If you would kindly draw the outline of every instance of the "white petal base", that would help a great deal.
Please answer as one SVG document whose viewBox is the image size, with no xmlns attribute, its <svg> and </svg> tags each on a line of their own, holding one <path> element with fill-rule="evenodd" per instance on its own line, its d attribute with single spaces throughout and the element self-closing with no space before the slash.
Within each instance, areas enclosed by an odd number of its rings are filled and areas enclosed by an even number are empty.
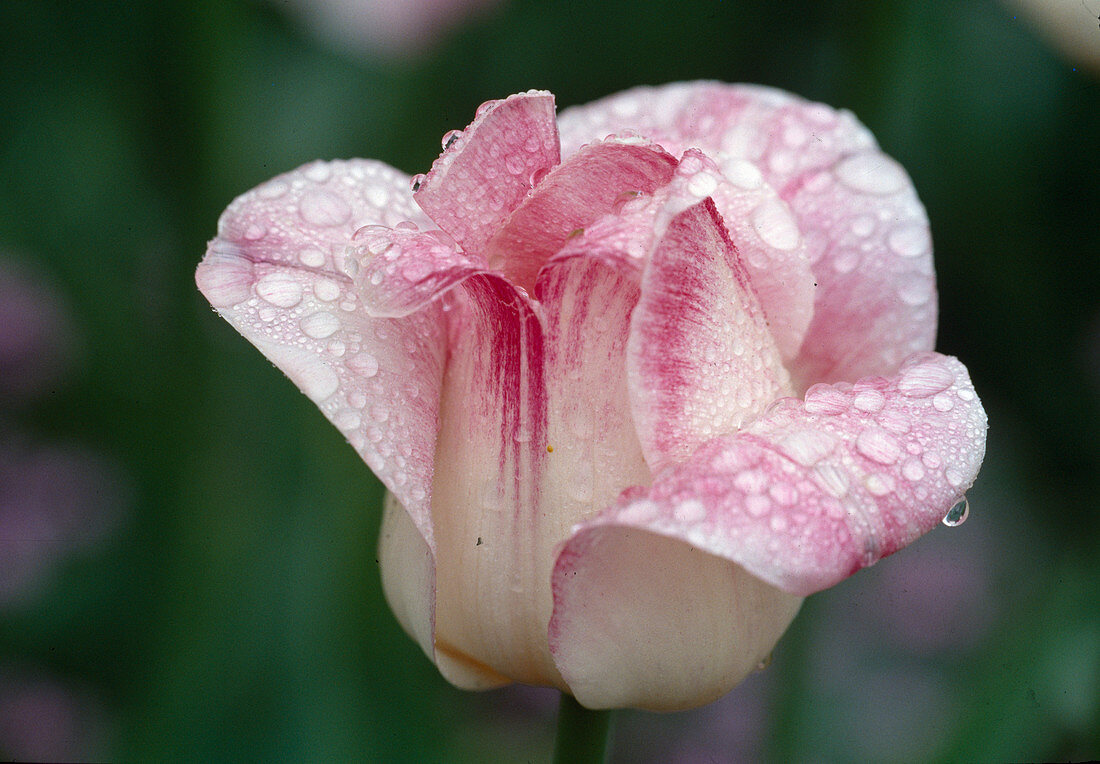
<svg viewBox="0 0 1100 764">
<path fill-rule="evenodd" d="M 632 528 L 608 527 L 586 534 L 579 544 L 568 546 L 554 571 L 555 609 L 550 631 L 551 649 L 560 670 L 576 699 L 587 708 L 633 707 L 661 711 L 682 710 L 711 702 L 732 689 L 766 658 L 799 609 L 802 599 L 766 584 L 733 563 L 694 548 L 687 543 Z"/>
</svg>

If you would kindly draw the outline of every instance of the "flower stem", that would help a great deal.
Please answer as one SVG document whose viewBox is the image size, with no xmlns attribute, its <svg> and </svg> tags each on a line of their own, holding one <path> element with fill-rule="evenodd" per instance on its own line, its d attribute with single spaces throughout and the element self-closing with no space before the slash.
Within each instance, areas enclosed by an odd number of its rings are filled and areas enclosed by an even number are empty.
<svg viewBox="0 0 1100 764">
<path fill-rule="evenodd" d="M 605 761 L 609 738 L 612 711 L 608 710 L 595 711 L 584 708 L 570 694 L 562 693 L 559 708 L 554 759 L 555 764 L 601 764 Z"/>
</svg>

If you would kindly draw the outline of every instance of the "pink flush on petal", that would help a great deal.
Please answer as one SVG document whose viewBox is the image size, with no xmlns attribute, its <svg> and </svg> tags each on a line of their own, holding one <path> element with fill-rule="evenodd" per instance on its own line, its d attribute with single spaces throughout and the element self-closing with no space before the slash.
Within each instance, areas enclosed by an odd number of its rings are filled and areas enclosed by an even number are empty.
<svg viewBox="0 0 1100 764">
<path fill-rule="evenodd" d="M 936 296 L 927 219 L 908 177 L 852 115 L 772 89 L 717 83 L 685 83 L 633 90 L 556 115 L 553 95 L 535 90 L 482 104 L 468 127 L 444 135 L 442 155 L 414 180 L 374 160 L 312 163 L 237 198 L 223 216 L 195 279 L 214 307 L 316 403 L 388 488 L 379 553 L 383 588 L 397 618 L 448 680 L 460 687 L 482 690 L 516 681 L 559 688 L 589 707 L 689 708 L 719 698 L 764 661 L 806 597 L 891 554 L 947 519 L 975 479 L 984 454 L 986 419 L 965 368 L 957 359 L 935 354 Z"/>
</svg>

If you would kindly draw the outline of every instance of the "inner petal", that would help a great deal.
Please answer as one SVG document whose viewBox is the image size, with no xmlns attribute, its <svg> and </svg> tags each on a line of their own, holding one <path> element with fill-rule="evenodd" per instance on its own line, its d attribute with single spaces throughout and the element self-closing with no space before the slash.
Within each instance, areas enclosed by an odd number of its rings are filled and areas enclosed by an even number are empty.
<svg viewBox="0 0 1100 764">
<path fill-rule="evenodd" d="M 515 681 L 565 687 L 548 652 L 547 630 L 552 608 L 550 585 L 553 551 L 575 524 L 604 508 L 629 484 L 648 484 L 649 479 L 630 417 L 623 368 L 629 315 L 638 294 L 633 282 L 597 261 L 575 258 L 549 268 L 537 294 L 546 317 L 541 324 L 532 306 L 513 286 L 496 276 L 474 276 L 463 284 L 468 301 L 460 306 L 452 358 L 445 382 L 433 494 L 433 522 L 438 542 L 437 641 Z"/>
</svg>

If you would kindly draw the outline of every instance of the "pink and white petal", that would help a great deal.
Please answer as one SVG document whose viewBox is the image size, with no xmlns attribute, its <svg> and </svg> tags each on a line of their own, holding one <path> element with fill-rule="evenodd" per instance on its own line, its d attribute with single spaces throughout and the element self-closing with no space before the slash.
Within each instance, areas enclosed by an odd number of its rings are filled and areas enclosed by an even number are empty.
<svg viewBox="0 0 1100 764">
<path fill-rule="evenodd" d="M 585 105 L 564 109 L 558 117 L 563 157 L 568 158 L 586 143 L 606 135 L 630 130 L 663 146 L 677 156 L 690 147 L 698 148 L 715 160 L 732 181 L 743 159 L 757 166 L 771 186 L 782 193 L 787 183 L 806 171 L 831 165 L 842 154 L 875 147 L 873 135 L 848 112 L 808 101 L 778 89 L 754 85 L 699 81 L 631 89 Z"/>
<path fill-rule="evenodd" d="M 791 121 L 788 113 L 801 114 L 794 106 L 805 103 L 779 90 L 704 82 L 631 90 L 589 105 L 564 110 L 559 119 L 564 156 L 570 157 L 579 144 L 601 134 L 632 128 L 678 155 L 698 155 L 698 146 L 708 158 L 708 171 L 696 173 L 695 185 L 701 196 L 712 196 L 748 269 L 785 361 L 793 359 L 802 343 L 813 312 L 815 282 L 797 220 L 775 190 L 786 184 L 786 177 L 765 176 L 755 164 L 770 149 L 776 125 Z M 819 138 L 807 151 L 821 151 L 828 136 Z M 806 136 L 820 124 L 806 117 Z M 865 136 L 857 131 L 850 145 L 861 145 Z M 793 137 L 794 127 L 787 124 L 784 128 Z M 832 161 L 833 154 L 821 161 Z"/>
<path fill-rule="evenodd" d="M 638 293 L 632 282 L 595 261 L 576 258 L 550 267 L 540 286 L 541 325 L 528 303 L 502 279 L 477 275 L 463 284 L 470 302 L 452 310 L 456 332 L 445 388 L 433 508 L 439 546 L 438 559 L 437 641 L 464 658 L 517 681 L 565 687 L 547 650 L 546 631 L 552 606 L 550 575 L 554 549 L 572 525 L 606 507 L 624 484 L 649 482 L 630 417 L 622 369 L 629 314 Z"/>
<path fill-rule="evenodd" d="M 810 266 L 806 243 L 793 212 L 750 162 L 743 160 L 729 160 L 718 171 L 715 188 L 710 193 L 749 275 L 772 334 L 785 362 L 794 360 L 803 344 L 814 311 L 816 281 Z M 699 173 L 700 189 L 705 187 Z"/>
<path fill-rule="evenodd" d="M 470 127 L 454 135 L 430 171 L 420 181 L 414 197 L 419 206 L 468 253 L 478 253 L 543 175 L 560 162 L 560 152 L 553 95 L 544 91 L 530 91 L 481 105 Z"/>
<path fill-rule="evenodd" d="M 543 472 L 545 468 L 547 403 L 543 372 L 543 331 L 533 305 L 507 281 L 495 275 L 476 275 L 465 281 L 449 314 L 452 328 L 450 358 L 444 381 L 433 491 L 432 513 L 437 542 L 436 645 L 457 664 L 485 668 L 514 680 L 536 684 L 561 684 L 553 667 L 545 658 L 544 635 L 538 627 L 538 582 L 533 577 L 543 515 L 538 511 Z"/>
<path fill-rule="evenodd" d="M 666 466 L 686 459 L 701 445 L 715 436 L 734 432 L 777 398 L 789 393 L 789 379 L 744 268 L 710 199 L 705 199 L 674 216 L 650 257 L 642 280 L 641 297 L 632 317 L 627 364 L 631 405 L 642 448 L 651 470 L 656 474 Z"/>
<path fill-rule="evenodd" d="M 569 690 L 583 706 L 594 708 L 634 707 L 657 711 L 685 710 L 713 701 L 732 689 L 765 660 L 797 612 L 802 599 L 770 586 L 730 561 L 688 543 L 637 529 L 597 526 L 571 541 L 559 557 L 553 573 L 554 609 L 548 633 L 552 653 Z"/>
<path fill-rule="evenodd" d="M 699 82 L 631 90 L 589 105 L 564 110 L 558 120 L 566 158 L 584 142 L 604 133 L 631 128 L 675 152 L 697 145 L 718 164 L 726 178 L 750 177 L 752 164 L 794 213 L 807 244 L 809 259 L 817 285 L 813 320 L 794 368 L 799 381 L 838 380 L 876 373 L 891 374 L 910 352 L 931 349 L 936 327 L 935 291 L 927 220 L 906 173 L 897 164 L 880 152 L 870 132 L 848 112 L 809 102 L 778 90 L 754 86 Z M 743 218 L 738 209 L 719 207 L 732 231 Z M 772 203 L 760 213 L 766 219 L 779 208 Z M 789 340 L 782 343 L 788 360 Z"/>
<path fill-rule="evenodd" d="M 410 227 L 391 229 L 379 226 L 367 226 L 356 233 L 353 246 L 348 248 L 347 265 L 356 272 L 355 283 L 367 314 L 377 317 L 401 317 L 421 309 L 472 275 L 489 272 L 483 258 L 465 255 L 448 234 L 438 229 L 421 232 Z"/>
<path fill-rule="evenodd" d="M 579 531 L 569 545 L 595 527 L 618 526 L 624 531 L 642 529 L 680 539 L 736 563 L 764 581 L 791 593 L 803 596 L 825 588 L 905 546 L 935 526 L 973 483 L 985 451 L 986 418 L 963 365 L 956 359 L 927 352 L 908 358 L 895 378 L 870 377 L 852 385 L 816 385 L 806 392 L 805 401 L 783 399 L 742 431 L 707 442 L 688 461 L 660 475 L 647 495 L 626 497 Z"/>
<path fill-rule="evenodd" d="M 813 318 L 802 351 L 790 368 L 798 379 L 809 381 L 832 381 L 874 374 L 892 374 L 909 354 L 934 348 L 937 320 L 937 300 L 930 233 L 926 214 L 903 167 L 876 149 L 847 155 L 826 169 L 809 172 L 788 188 L 787 198 L 804 231 L 818 285 Z"/>
<path fill-rule="evenodd" d="M 538 270 L 565 242 L 572 232 L 582 229 L 610 211 L 624 195 L 651 193 L 671 179 L 677 161 L 659 147 L 642 142 L 606 141 L 585 146 L 567 162 L 552 169 L 512 213 L 508 220 L 486 245 L 486 257 L 491 267 L 501 271 L 514 283 L 528 289 L 533 289 Z"/>
<path fill-rule="evenodd" d="M 345 250 L 356 228 L 416 212 L 407 197 L 400 197 L 401 174 L 376 162 L 339 162 L 309 165 L 265 184 L 235 200 L 221 217 L 218 234 L 196 272 L 196 283 L 217 311 L 296 383 L 341 431 L 375 473 L 404 504 L 429 545 L 433 544 L 429 508 L 437 417 L 446 346 L 446 329 L 442 312 L 436 305 L 400 320 L 370 318 L 365 314 L 352 281 L 343 271 Z M 395 206 L 383 209 L 376 205 L 385 200 Z"/>
</svg>

